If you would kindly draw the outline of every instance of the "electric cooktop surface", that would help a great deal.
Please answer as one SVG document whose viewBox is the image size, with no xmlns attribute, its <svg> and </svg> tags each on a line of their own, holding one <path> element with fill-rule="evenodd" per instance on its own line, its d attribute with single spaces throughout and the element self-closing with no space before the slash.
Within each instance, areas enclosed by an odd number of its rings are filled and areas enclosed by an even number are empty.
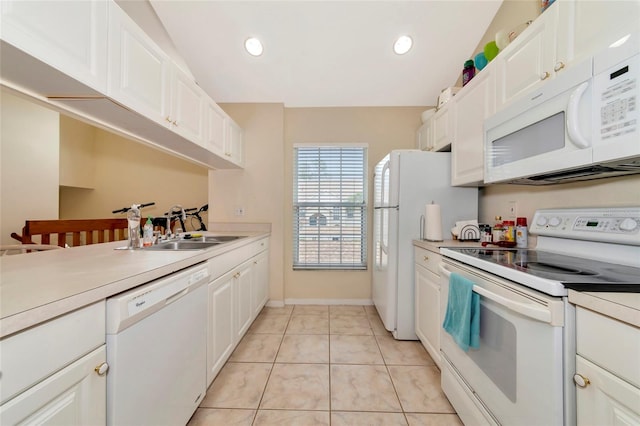
<svg viewBox="0 0 640 426">
<path fill-rule="evenodd" d="M 583 291 L 640 292 L 640 267 L 635 267 L 610 263 L 538 250 L 528 249 L 479 248 L 446 248 L 453 251 L 504 267 L 513 269 L 537 277 L 560 282 L 567 288 Z"/>
</svg>

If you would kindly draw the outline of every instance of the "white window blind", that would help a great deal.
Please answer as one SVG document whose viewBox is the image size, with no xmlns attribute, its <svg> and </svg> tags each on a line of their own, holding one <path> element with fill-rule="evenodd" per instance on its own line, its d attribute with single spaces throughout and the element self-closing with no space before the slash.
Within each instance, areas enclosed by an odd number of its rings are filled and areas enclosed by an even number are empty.
<svg viewBox="0 0 640 426">
<path fill-rule="evenodd" d="M 329 146 L 295 147 L 294 159 L 293 230 L 293 265 L 294 269 L 366 269 L 366 186 L 367 180 L 366 147 L 341 147 Z"/>
</svg>

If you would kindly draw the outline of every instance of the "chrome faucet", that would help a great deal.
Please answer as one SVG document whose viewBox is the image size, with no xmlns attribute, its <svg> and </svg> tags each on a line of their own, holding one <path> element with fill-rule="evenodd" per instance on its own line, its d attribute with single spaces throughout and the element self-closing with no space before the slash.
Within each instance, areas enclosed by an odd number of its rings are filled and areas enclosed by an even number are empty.
<svg viewBox="0 0 640 426">
<path fill-rule="evenodd" d="M 175 211 L 179 211 L 182 214 L 180 215 L 183 223 L 186 219 L 186 214 L 183 207 L 180 205 L 173 205 L 168 211 L 166 215 L 167 225 L 165 229 L 165 235 L 170 236 L 171 236 L 172 232 L 171 227 L 171 218 L 173 214 Z"/>
</svg>

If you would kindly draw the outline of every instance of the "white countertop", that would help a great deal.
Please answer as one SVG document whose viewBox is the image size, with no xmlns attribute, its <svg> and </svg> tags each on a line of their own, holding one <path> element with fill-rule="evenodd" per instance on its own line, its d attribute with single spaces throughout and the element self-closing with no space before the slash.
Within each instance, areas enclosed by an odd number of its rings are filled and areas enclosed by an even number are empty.
<svg viewBox="0 0 640 426">
<path fill-rule="evenodd" d="M 0 338 L 129 289 L 211 258 L 268 236 L 269 232 L 258 231 L 232 232 L 246 237 L 204 250 L 186 251 L 115 250 L 126 245 L 126 241 L 122 241 L 16 255 L 0 257 Z M 204 234 L 214 235 L 210 232 Z"/>
<path fill-rule="evenodd" d="M 569 290 L 569 302 L 602 314 L 634 326 L 640 328 L 640 293 L 617 293 L 595 292 L 581 292 L 573 290 Z"/>
</svg>

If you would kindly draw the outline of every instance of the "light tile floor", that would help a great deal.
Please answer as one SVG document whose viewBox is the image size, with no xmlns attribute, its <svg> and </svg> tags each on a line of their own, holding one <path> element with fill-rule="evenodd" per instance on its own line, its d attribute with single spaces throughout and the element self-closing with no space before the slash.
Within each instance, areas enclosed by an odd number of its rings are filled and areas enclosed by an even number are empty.
<svg viewBox="0 0 640 426">
<path fill-rule="evenodd" d="M 188 426 L 241 425 L 290 425 L 309 426 L 313 425 L 350 426 L 359 425 L 458 426 L 462 424 L 440 388 L 440 372 L 419 341 L 396 341 L 384 328 L 374 306 L 320 306 L 298 305 L 281 308 L 264 308 L 213 383 Z"/>
</svg>

